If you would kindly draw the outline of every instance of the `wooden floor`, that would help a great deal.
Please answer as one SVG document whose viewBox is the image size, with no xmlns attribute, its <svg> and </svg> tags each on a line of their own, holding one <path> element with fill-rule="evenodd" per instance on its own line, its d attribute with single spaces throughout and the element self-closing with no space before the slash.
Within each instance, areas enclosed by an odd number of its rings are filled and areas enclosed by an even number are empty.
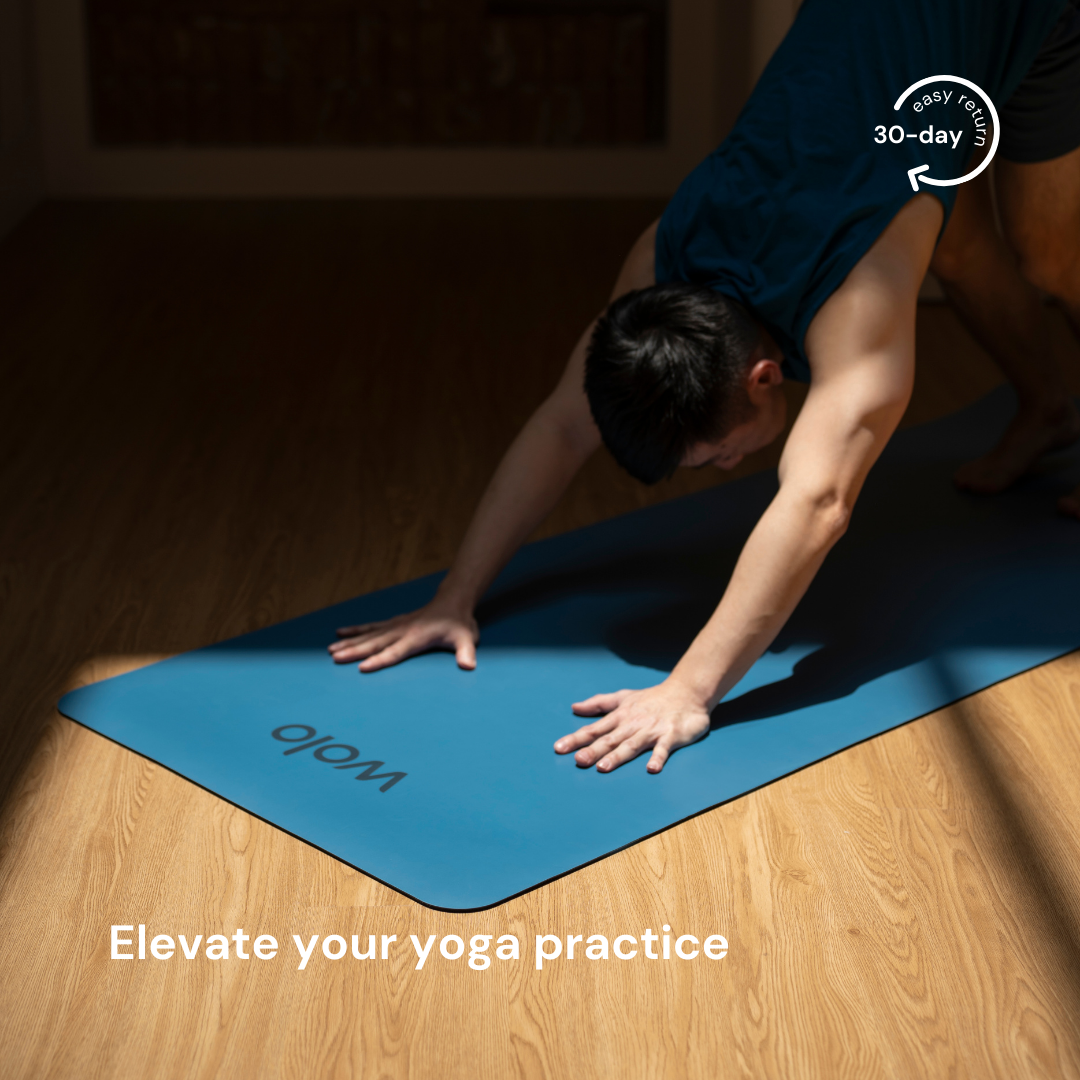
<svg viewBox="0 0 1080 1080">
<path fill-rule="evenodd" d="M 446 566 L 497 456 L 553 381 L 576 335 L 602 303 L 624 250 L 658 208 L 646 202 L 45 205 L 0 246 L 0 1072 L 6 1077 L 695 1077 L 1080 1077 L 1080 656 L 1072 655 L 832 758 L 486 913 L 434 913 L 56 714 L 63 689 Z M 481 973 L 444 962 L 357 963 L 110 961 L 109 925 L 144 922 L 152 933 L 273 933 L 292 953 L 290 934 L 518 933 L 633 933 L 665 923 L 726 934 L 731 952 L 722 962 L 503 964 Z M 909 421 L 940 415 L 982 394 L 997 376 L 946 308 L 925 307 L 920 314 L 918 388 Z M 647 492 L 599 457 L 576 483 L 546 529 L 561 531 L 716 481 L 696 472 Z M 1056 319 L 1058 347 L 1077 352 Z"/>
</svg>

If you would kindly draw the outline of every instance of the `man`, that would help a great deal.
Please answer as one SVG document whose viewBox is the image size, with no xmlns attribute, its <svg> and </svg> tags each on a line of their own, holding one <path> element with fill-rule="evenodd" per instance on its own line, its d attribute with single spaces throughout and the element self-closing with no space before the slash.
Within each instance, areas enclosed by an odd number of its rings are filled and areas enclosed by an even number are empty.
<svg viewBox="0 0 1080 1080">
<path fill-rule="evenodd" d="M 656 687 L 598 694 L 572 707 L 579 716 L 598 718 L 557 741 L 554 749 L 605 773 L 649 749 L 648 771 L 659 772 L 672 751 L 706 734 L 712 709 L 773 641 L 846 526 L 863 483 L 905 410 L 913 386 L 915 302 L 929 266 L 978 337 L 989 347 L 1018 391 L 1019 410 L 996 450 L 958 472 L 957 484 L 980 492 L 1001 491 L 1048 450 L 1077 439 L 1080 421 L 1045 345 L 1037 286 L 1055 297 L 1080 332 L 1080 13 L 1069 0 L 889 0 L 807 0 L 727 140 L 686 180 L 660 220 L 643 233 L 624 262 L 607 310 L 583 334 L 557 387 L 511 445 L 481 501 L 454 564 L 429 606 L 382 623 L 344 629 L 330 651 L 337 662 L 357 661 L 367 673 L 436 647 L 454 650 L 460 668 L 473 669 L 478 631 L 472 609 L 489 584 L 602 441 L 632 474 L 651 482 L 680 466 L 728 468 L 777 437 L 785 425 L 784 377 L 802 378 L 811 386 L 780 458 L 779 491 L 748 539 L 721 602 L 671 674 Z M 1007 243 L 996 234 L 987 180 L 913 194 L 906 170 L 929 161 L 934 176 L 959 175 L 958 157 L 924 140 L 874 146 L 870 137 L 905 87 L 939 73 L 970 79 L 1003 107 L 996 185 Z M 1062 509 L 1080 516 L 1077 495 L 1062 499 Z"/>
</svg>

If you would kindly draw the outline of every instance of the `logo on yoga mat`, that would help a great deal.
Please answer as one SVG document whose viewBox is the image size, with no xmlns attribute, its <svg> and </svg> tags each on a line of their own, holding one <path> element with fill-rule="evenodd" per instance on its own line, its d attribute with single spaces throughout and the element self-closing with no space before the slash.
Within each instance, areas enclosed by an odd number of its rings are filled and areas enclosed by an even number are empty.
<svg viewBox="0 0 1080 1080">
<path fill-rule="evenodd" d="M 988 126 L 993 130 L 990 148 L 977 167 L 952 179 L 926 176 L 932 165 L 924 162 L 906 170 L 913 191 L 920 191 L 919 183 L 942 187 L 955 186 L 975 178 L 990 164 L 998 147 L 1000 128 L 997 112 L 989 96 L 973 82 L 956 76 L 936 75 L 915 82 L 900 95 L 892 109 L 904 118 L 910 113 L 909 121 L 916 129 L 909 132 L 902 123 L 875 125 L 873 141 L 878 145 L 904 144 L 914 139 L 913 147 L 942 147 L 935 156 L 940 168 L 943 152 L 957 152 L 957 170 L 963 170 L 974 150 L 986 146 Z"/>
<path fill-rule="evenodd" d="M 361 754 L 359 749 L 347 744 L 334 742 L 334 735 L 317 737 L 316 729 L 308 725 L 293 724 L 279 727 L 270 732 L 273 738 L 282 742 L 296 744 L 283 752 L 285 756 L 311 750 L 315 759 L 339 770 L 362 769 L 353 779 L 363 781 L 385 781 L 379 788 L 380 792 L 385 792 L 406 777 L 407 773 L 398 771 L 380 772 L 375 771 L 384 767 L 385 762 L 379 760 L 359 761 Z M 291 731 L 301 732 L 300 736 L 292 737 Z"/>
</svg>

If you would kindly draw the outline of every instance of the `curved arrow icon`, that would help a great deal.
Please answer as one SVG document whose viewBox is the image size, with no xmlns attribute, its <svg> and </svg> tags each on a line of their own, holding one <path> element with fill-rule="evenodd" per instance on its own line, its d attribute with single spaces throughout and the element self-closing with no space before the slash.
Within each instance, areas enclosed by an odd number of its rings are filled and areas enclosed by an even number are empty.
<svg viewBox="0 0 1080 1080">
<path fill-rule="evenodd" d="M 893 107 L 898 112 L 906 100 L 913 92 L 926 85 L 942 81 L 953 82 L 967 87 L 977 93 L 987 107 L 991 116 L 993 129 L 991 147 L 979 166 L 961 177 L 943 180 L 919 175 L 930 168 L 925 165 L 908 170 L 909 180 L 914 191 L 919 191 L 919 182 L 940 187 L 956 186 L 974 178 L 987 168 L 994 156 L 998 147 L 1000 132 L 1000 125 L 997 111 L 989 96 L 976 84 L 964 78 L 948 75 L 939 75 L 924 78 L 912 84 L 899 97 Z"/>
<path fill-rule="evenodd" d="M 917 178 L 918 174 L 928 171 L 930 167 L 927 163 L 908 170 L 908 174 L 909 180 L 914 191 L 919 191 L 919 182 Z"/>
</svg>

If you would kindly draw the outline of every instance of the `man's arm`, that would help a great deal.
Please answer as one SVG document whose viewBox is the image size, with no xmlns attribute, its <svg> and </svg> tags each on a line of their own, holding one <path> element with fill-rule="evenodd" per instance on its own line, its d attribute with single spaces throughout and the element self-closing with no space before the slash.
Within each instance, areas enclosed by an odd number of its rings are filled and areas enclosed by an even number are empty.
<svg viewBox="0 0 1080 1080">
<path fill-rule="evenodd" d="M 747 540 L 720 605 L 666 681 L 649 689 L 598 695 L 574 706 L 580 716 L 607 714 L 554 744 L 560 754 L 575 750 L 578 764 L 608 771 L 652 747 L 648 770 L 659 772 L 672 750 L 702 737 L 708 730 L 711 710 L 740 679 L 774 639 L 805 592 L 830 549 L 842 535 L 867 474 L 899 422 L 910 396 L 914 367 L 914 322 L 917 295 L 941 221 L 940 204 L 930 196 L 918 196 L 907 205 L 815 317 L 805 341 L 813 372 L 812 387 L 786 445 L 779 468 L 780 490 Z"/>
<path fill-rule="evenodd" d="M 422 609 L 382 622 L 340 629 L 340 640 L 328 647 L 336 663 L 360 661 L 360 671 L 371 672 L 397 663 L 410 656 L 433 649 L 452 649 L 461 668 L 473 669 L 478 631 L 473 615 L 476 603 L 506 562 L 552 508 L 600 441 L 584 391 L 584 361 L 595 321 L 582 334 L 553 393 L 538 408 L 507 451 L 483 495 L 452 566 L 432 602 Z M 655 222 L 640 236 L 625 260 L 611 297 L 654 284 Z"/>
</svg>

